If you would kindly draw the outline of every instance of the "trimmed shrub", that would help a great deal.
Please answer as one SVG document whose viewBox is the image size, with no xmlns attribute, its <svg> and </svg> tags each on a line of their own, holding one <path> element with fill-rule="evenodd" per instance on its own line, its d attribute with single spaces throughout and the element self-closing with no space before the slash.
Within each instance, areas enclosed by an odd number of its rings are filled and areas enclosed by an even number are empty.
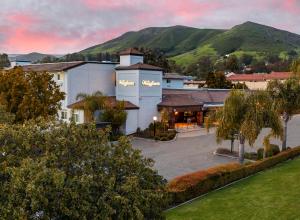
<svg viewBox="0 0 300 220">
<path fill-rule="evenodd" d="M 177 177 L 170 181 L 167 186 L 167 190 L 169 193 L 172 201 L 172 205 L 184 202 L 191 199 L 226 185 L 235 181 L 251 175 L 264 170 L 284 161 L 291 159 L 300 155 L 300 147 L 295 147 L 295 148 L 282 152 L 272 157 L 266 158 L 262 160 L 249 164 L 242 165 L 234 163 L 218 166 L 204 170 L 199 171 Z"/>
</svg>

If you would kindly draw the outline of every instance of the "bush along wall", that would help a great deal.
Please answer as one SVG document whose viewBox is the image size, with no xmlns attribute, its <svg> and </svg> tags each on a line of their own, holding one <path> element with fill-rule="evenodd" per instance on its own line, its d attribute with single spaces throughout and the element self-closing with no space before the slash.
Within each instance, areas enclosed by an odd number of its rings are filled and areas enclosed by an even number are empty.
<svg viewBox="0 0 300 220">
<path fill-rule="evenodd" d="M 250 164 L 241 165 L 237 163 L 232 163 L 218 166 L 177 177 L 169 182 L 167 186 L 167 190 L 169 193 L 171 200 L 171 205 L 175 205 L 189 200 L 224 186 L 240 179 L 244 178 L 261 171 L 274 166 L 279 163 L 283 162 L 289 159 L 292 159 L 300 155 L 300 147 L 296 147 L 280 153 L 272 157 L 267 158 Z"/>
</svg>

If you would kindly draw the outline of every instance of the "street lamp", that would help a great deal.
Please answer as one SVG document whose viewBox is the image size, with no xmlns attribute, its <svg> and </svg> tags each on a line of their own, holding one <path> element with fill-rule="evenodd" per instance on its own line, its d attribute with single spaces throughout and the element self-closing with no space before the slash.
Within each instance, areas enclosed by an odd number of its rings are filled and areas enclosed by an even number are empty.
<svg viewBox="0 0 300 220">
<path fill-rule="evenodd" d="M 156 134 L 156 126 L 157 116 L 153 116 L 154 126 L 154 138 Z"/>
</svg>

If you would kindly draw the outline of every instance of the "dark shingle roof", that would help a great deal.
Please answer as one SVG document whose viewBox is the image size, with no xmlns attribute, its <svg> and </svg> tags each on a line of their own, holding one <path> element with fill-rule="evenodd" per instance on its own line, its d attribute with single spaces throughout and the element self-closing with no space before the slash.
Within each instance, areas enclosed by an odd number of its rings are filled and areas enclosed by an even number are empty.
<svg viewBox="0 0 300 220">
<path fill-rule="evenodd" d="M 230 91 L 231 90 L 215 89 L 192 90 L 180 89 L 163 89 L 163 91 L 162 102 L 157 105 L 160 106 L 166 106 L 171 107 L 186 106 L 203 105 L 207 103 L 224 103 L 224 102 L 228 95 Z"/>
<path fill-rule="evenodd" d="M 125 55 L 131 55 L 140 56 L 144 56 L 142 55 L 144 54 L 139 51 L 133 48 L 129 48 L 125 50 L 120 52 L 119 54 L 120 56 Z"/>
<path fill-rule="evenodd" d="M 75 67 L 89 63 L 104 64 L 115 64 L 117 63 L 109 62 L 97 62 L 79 61 L 75 61 L 71 62 L 67 62 L 51 63 L 36 64 L 28 65 L 22 67 L 24 71 L 32 71 L 41 72 L 45 71 L 50 72 L 54 72 L 65 71 L 71 69 Z"/>
<path fill-rule="evenodd" d="M 120 66 L 116 67 L 116 70 L 150 70 L 163 71 L 163 69 L 159 67 L 147 64 L 141 63 L 136 63 L 138 64 L 134 64 L 129 66 Z"/>
</svg>

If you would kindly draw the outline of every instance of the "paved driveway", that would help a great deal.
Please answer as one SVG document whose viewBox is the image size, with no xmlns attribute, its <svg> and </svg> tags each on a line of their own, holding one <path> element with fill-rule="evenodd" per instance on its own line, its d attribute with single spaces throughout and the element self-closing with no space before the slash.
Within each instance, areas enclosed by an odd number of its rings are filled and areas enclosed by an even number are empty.
<svg viewBox="0 0 300 220">
<path fill-rule="evenodd" d="M 180 134 L 176 141 L 167 143 L 161 142 L 154 142 L 149 140 L 139 139 L 133 139 L 132 142 L 134 148 L 141 150 L 144 156 L 154 159 L 155 163 L 154 167 L 158 170 L 159 174 L 163 176 L 168 180 L 180 175 L 195 171 L 220 164 L 231 162 L 236 162 L 236 160 L 213 155 L 214 150 L 219 147 L 230 147 L 230 141 L 225 141 L 220 145 L 217 144 L 215 140 L 215 136 L 214 132 L 208 134 L 203 130 L 201 131 L 196 131 L 188 133 L 184 133 Z M 300 145 L 300 115 L 294 117 L 289 123 L 288 136 L 288 146 L 295 146 Z M 263 139 L 263 135 L 267 133 L 265 129 L 258 139 L 253 148 L 247 147 L 247 151 L 255 151 L 259 146 L 260 148 Z M 280 144 L 281 142 L 277 140 L 273 140 L 272 143 Z M 235 146 L 237 150 L 238 144 L 236 141 Z"/>
</svg>

